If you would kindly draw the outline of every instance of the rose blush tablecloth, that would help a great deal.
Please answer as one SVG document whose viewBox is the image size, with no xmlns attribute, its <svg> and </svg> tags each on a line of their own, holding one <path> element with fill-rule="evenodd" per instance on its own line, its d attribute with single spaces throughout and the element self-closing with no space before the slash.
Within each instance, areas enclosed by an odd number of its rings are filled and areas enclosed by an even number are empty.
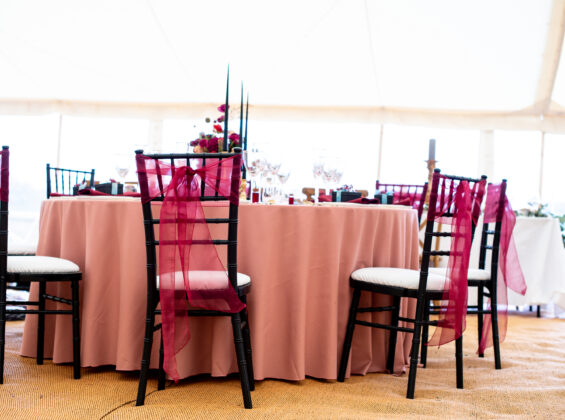
<svg viewBox="0 0 565 420">
<path fill-rule="evenodd" d="M 355 269 L 367 266 L 418 267 L 418 236 L 416 212 L 410 208 L 393 206 L 275 206 L 241 204 L 239 217 L 238 270 L 251 276 L 252 286 L 248 299 L 255 377 L 300 380 L 308 376 L 329 379 L 336 379 L 351 297 L 349 275 Z M 37 254 L 70 259 L 79 265 L 83 273 L 81 285 L 81 366 L 115 365 L 117 370 L 139 370 L 143 340 L 146 296 L 145 250 L 141 206 L 138 200 L 113 198 L 61 198 L 44 201 L 41 212 L 40 233 Z M 177 357 L 181 377 L 204 373 L 221 376 L 237 371 L 230 318 L 199 318 L 191 318 L 191 340 Z M 388 340 L 387 331 L 357 326 L 351 354 L 351 373 L 361 374 L 385 371 Z M 70 317 L 47 317 L 45 355 L 57 363 L 72 362 L 71 329 Z M 31 314 L 26 320 L 21 353 L 25 356 L 35 356 L 37 318 Z M 402 370 L 408 361 L 411 342 L 409 335 L 399 334 L 394 370 Z M 366 294 L 360 303 L 390 304 L 388 297 Z M 157 367 L 159 335 L 155 335 L 151 367 Z M 364 314 L 382 322 L 389 321 L 389 314 Z M 414 312 L 414 302 L 405 299 L 403 313 Z"/>
</svg>

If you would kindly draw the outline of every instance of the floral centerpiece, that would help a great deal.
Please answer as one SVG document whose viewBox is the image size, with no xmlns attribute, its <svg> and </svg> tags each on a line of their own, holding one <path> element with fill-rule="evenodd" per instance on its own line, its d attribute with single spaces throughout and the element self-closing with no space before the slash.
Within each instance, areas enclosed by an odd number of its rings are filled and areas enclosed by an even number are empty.
<svg viewBox="0 0 565 420">
<path fill-rule="evenodd" d="M 193 140 L 189 143 L 193 148 L 193 153 L 219 153 L 223 151 L 222 139 L 224 134 L 224 129 L 221 124 L 225 120 L 226 110 L 226 105 L 223 104 L 217 108 L 218 111 L 224 113 L 213 121 L 208 117 L 204 120 L 208 124 L 212 123 L 212 133 L 208 134 L 201 132 L 198 138 Z M 230 130 L 228 133 L 228 141 L 229 139 L 228 151 L 231 152 L 235 146 L 239 146 L 240 138 L 238 134 Z"/>
</svg>

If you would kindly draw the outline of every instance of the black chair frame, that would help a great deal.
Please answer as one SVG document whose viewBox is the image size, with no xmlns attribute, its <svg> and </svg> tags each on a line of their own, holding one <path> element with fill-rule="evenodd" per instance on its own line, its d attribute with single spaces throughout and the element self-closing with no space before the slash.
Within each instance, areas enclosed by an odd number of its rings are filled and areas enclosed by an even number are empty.
<svg viewBox="0 0 565 420">
<path fill-rule="evenodd" d="M 164 200 L 163 180 L 159 177 L 160 196 L 142 204 L 145 232 L 147 268 L 147 304 L 144 345 L 136 406 L 144 404 L 153 337 L 153 333 L 161 329 L 161 323 L 155 325 L 155 316 L 162 314 L 158 308 L 160 297 L 156 284 L 157 272 L 157 263 L 156 248 L 160 243 L 155 238 L 155 227 L 159 225 L 159 219 L 154 217 L 151 203 Z M 255 389 L 250 335 L 247 308 L 244 308 L 240 313 L 229 313 L 200 309 L 188 309 L 188 316 L 230 316 L 231 318 L 236 353 L 245 408 L 252 408 L 251 391 Z M 228 224 L 227 239 L 213 239 L 212 243 L 217 246 L 227 246 L 227 267 L 229 280 L 243 303 L 246 303 L 246 296 L 251 286 L 237 287 L 237 240 L 238 206 L 230 203 L 228 218 L 206 218 L 202 220 L 193 220 L 197 223 Z M 174 168 L 176 159 L 185 159 L 188 165 L 190 160 L 201 159 L 204 166 L 207 159 L 221 159 L 237 156 L 241 157 L 241 149 L 234 147 L 234 153 L 224 153 L 218 154 L 208 153 L 196 154 L 192 153 L 182 154 L 149 154 L 144 156 L 158 160 L 169 161 Z M 159 358 L 158 383 L 158 390 L 163 390 L 165 386 L 163 343 L 161 338 Z M 138 171 L 140 188 L 142 196 L 148 192 L 148 184 L 147 175 L 143 171 L 145 162 L 138 159 Z M 200 201 L 227 201 L 228 197 L 220 196 L 216 191 L 213 196 L 205 195 L 204 183 L 202 184 Z M 233 176 L 232 181 L 232 191 L 239 191 L 238 177 Z M 241 170 L 241 163 L 233 166 L 234 173 Z M 136 155 L 143 155 L 143 150 L 136 150 Z"/>
<path fill-rule="evenodd" d="M 72 315 L 73 342 L 73 375 L 75 379 L 79 379 L 81 375 L 80 370 L 79 283 L 82 277 L 82 273 L 60 274 L 43 274 L 9 273 L 7 271 L 8 206 L 8 202 L 0 202 L 0 277 L 0 334 L 0 383 L 3 383 L 5 338 L 6 314 L 38 314 L 37 347 L 36 364 L 43 365 L 44 354 L 45 315 Z M 37 282 L 39 286 L 38 299 L 34 301 L 6 301 L 6 293 L 9 283 L 15 283 L 19 284 Z M 51 295 L 46 293 L 46 285 L 52 282 L 69 282 L 71 289 L 71 299 Z M 69 305 L 72 309 L 46 309 L 46 300 Z M 18 305 L 38 307 L 36 309 L 7 309 L 7 305 Z"/>
<path fill-rule="evenodd" d="M 73 187 L 78 184 L 87 180 L 88 176 L 90 176 L 88 180 L 91 189 L 94 185 L 95 169 L 88 171 L 75 170 L 59 168 L 50 166 L 50 164 L 46 164 L 47 184 L 47 198 L 50 198 L 52 192 L 55 192 L 68 195 L 73 195 Z M 52 175 L 54 182 L 54 189 L 52 182 Z M 82 180 L 80 179 L 82 174 Z"/>
<path fill-rule="evenodd" d="M 430 258 L 435 255 L 444 256 L 449 256 L 451 251 L 439 250 L 432 250 L 432 242 L 434 238 L 451 236 L 451 232 L 443 232 L 436 230 L 435 211 L 438 198 L 438 191 L 440 176 L 440 170 L 435 168 L 430 195 L 428 213 L 421 264 L 418 289 L 413 289 L 374 284 L 355 280 L 350 277 L 350 284 L 353 289 L 353 295 L 350 308 L 346 332 L 338 375 L 338 381 L 344 382 L 355 325 L 360 325 L 383 329 L 390 331 L 386 370 L 393 373 L 397 336 L 398 331 L 413 334 L 410 358 L 410 368 L 406 396 L 410 399 L 414 398 L 416 375 L 418 364 L 420 344 L 427 342 L 427 336 L 423 336 L 422 331 L 424 327 L 437 326 L 437 320 L 430 320 L 427 314 L 430 300 L 442 300 L 443 291 L 426 291 Z M 358 307 L 362 291 L 384 294 L 392 297 L 392 305 L 381 307 Z M 463 388 L 463 341 L 462 336 L 457 339 L 455 344 L 456 366 L 456 382 L 457 388 Z M 374 313 L 376 312 L 391 312 L 390 323 L 386 324 L 361 320 L 357 319 L 357 313 Z M 415 316 L 410 318 L 400 316 L 401 298 L 413 298 L 417 300 Z M 479 182 L 475 179 L 448 175 L 443 175 L 453 181 L 460 181 Z M 405 327 L 399 326 L 399 320 L 413 325 L 412 327 Z M 444 213 L 442 217 L 453 217 L 453 205 L 450 213 Z"/>
</svg>

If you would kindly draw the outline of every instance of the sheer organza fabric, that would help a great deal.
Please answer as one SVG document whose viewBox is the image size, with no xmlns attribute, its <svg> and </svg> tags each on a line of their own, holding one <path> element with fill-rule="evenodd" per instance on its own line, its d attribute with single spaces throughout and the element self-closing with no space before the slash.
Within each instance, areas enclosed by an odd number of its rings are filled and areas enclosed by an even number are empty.
<svg viewBox="0 0 565 420">
<path fill-rule="evenodd" d="M 472 206 L 476 196 L 475 188 L 480 188 L 475 185 L 472 191 L 468 181 L 457 181 L 439 174 L 439 182 L 438 195 L 434 212 L 434 220 L 438 223 L 450 225 L 451 229 L 451 238 L 450 253 L 437 327 L 427 345 L 443 345 L 460 337 L 465 329 L 465 321 L 467 309 L 467 274 L 469 263 L 472 238 Z M 428 209 L 428 214 L 432 213 Z"/>
<path fill-rule="evenodd" d="M 179 378 L 175 356 L 186 344 L 190 338 L 187 309 L 194 307 L 231 313 L 239 312 L 245 308 L 230 281 L 227 273 L 212 239 L 205 217 L 200 197 L 217 195 L 225 197 L 227 201 L 213 203 L 216 205 L 238 205 L 241 161 L 241 155 L 219 159 L 191 159 L 189 165 L 186 160 L 176 160 L 174 164 L 142 155 L 136 155 L 140 183 L 146 180 L 148 189 L 141 191 L 141 200 L 145 203 L 159 196 L 165 196 L 160 211 L 158 271 L 165 372 L 176 382 Z M 192 278 L 191 273 L 196 271 L 208 271 L 215 280 L 207 285 Z"/>
<path fill-rule="evenodd" d="M 377 189 L 385 195 L 388 191 L 393 193 L 393 204 L 406 205 L 418 210 L 423 206 L 423 201 L 425 200 L 427 189 L 427 184 L 421 185 L 395 184 L 382 184 L 378 183 Z"/>
<path fill-rule="evenodd" d="M 506 194 L 502 192 L 503 186 L 502 184 L 489 184 L 485 206 L 484 223 L 495 223 L 501 220 L 501 232 L 497 274 L 497 303 L 498 323 L 499 341 L 503 342 L 506 336 L 507 324 L 507 309 L 508 305 L 507 292 L 508 288 L 522 295 L 526 293 L 527 288 L 521 268 L 512 234 L 516 222 L 516 218 Z M 491 315 L 487 314 L 484 319 L 483 328 L 478 352 L 482 354 L 486 348 L 493 345 L 492 334 L 492 320 Z M 503 211 L 499 214 L 500 200 L 504 201 Z M 489 308 L 491 303 L 489 298 Z"/>
</svg>

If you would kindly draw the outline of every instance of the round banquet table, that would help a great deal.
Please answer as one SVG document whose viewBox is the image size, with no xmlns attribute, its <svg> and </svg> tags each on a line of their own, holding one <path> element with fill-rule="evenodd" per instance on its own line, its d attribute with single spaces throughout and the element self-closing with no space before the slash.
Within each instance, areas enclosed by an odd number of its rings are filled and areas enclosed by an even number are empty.
<svg viewBox="0 0 565 420">
<path fill-rule="evenodd" d="M 377 205 L 312 205 L 308 206 L 268 205 L 241 203 L 239 212 L 238 271 L 252 276 L 252 285 L 248 300 L 255 379 L 274 378 L 299 381 L 307 376 L 336 380 L 352 292 L 349 285 L 349 275 L 353 270 L 368 266 L 418 268 L 418 229 L 416 212 L 408 207 Z M 62 197 L 47 200 L 42 203 L 37 255 L 60 257 L 72 260 L 80 266 L 84 277 L 80 285 L 81 363 L 84 367 L 115 365 L 117 370 L 140 370 L 146 303 L 145 247 L 142 213 L 139 199 L 120 197 Z M 181 378 L 208 372 L 214 376 L 224 376 L 237 370 L 230 317 L 199 317 L 190 319 L 191 341 L 176 357 Z M 362 374 L 385 371 L 388 340 L 387 331 L 364 327 L 356 327 L 348 373 Z M 45 356 L 57 363 L 72 362 L 72 334 L 70 316 L 46 316 Z M 23 356 L 35 357 L 37 316 L 30 315 L 26 318 L 21 352 Z M 399 333 L 394 371 L 402 371 L 409 360 L 411 335 Z M 387 296 L 368 294 L 362 296 L 361 305 L 373 303 L 387 305 L 392 302 Z M 390 313 L 365 313 L 368 321 L 389 322 Z M 155 336 L 151 367 L 157 367 L 159 338 Z M 403 315 L 414 312 L 415 304 L 412 300 L 403 300 Z M 69 293 L 67 284 L 48 286 L 62 294 Z M 31 295 L 37 294 L 37 285 L 32 285 Z"/>
</svg>

